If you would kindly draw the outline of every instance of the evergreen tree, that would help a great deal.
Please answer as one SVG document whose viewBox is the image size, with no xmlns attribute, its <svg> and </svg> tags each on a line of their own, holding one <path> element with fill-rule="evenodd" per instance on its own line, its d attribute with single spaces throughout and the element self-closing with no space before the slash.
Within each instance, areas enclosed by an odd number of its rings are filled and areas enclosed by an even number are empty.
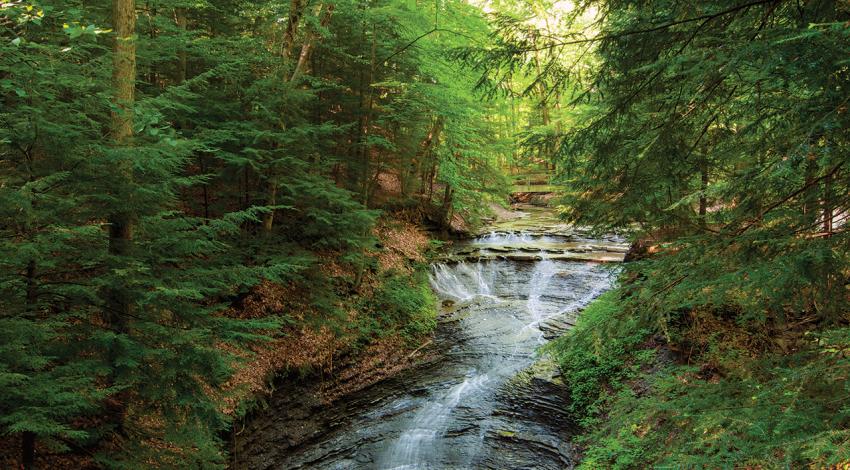
<svg viewBox="0 0 850 470">
<path fill-rule="evenodd" d="M 445 50 L 485 38 L 489 28 L 480 10 L 461 0 L 423 5 L 413 1 L 334 2 L 234 0 L 211 2 L 68 1 L 6 2 L 0 11 L 0 255 L 0 337 L 0 427 L 22 443 L 21 463 L 28 467 L 51 450 L 95 454 L 97 463 L 109 467 L 218 467 L 225 463 L 219 434 L 229 419 L 221 414 L 222 388 L 248 343 L 264 340 L 297 314 L 251 320 L 231 318 L 223 313 L 262 280 L 298 287 L 317 321 L 356 330 L 343 313 L 374 264 L 372 229 L 380 208 L 412 207 L 445 224 L 453 213 L 474 221 L 489 202 L 476 191 L 499 196 L 506 183 L 498 176 L 497 164 L 510 150 L 503 142 L 493 145 L 497 120 L 484 119 L 495 109 L 469 92 L 475 76 L 446 60 Z M 422 296 L 422 277 L 409 277 L 399 295 L 379 294 L 380 305 Z M 404 182 L 403 198 L 389 202 L 378 183 L 389 174 Z M 328 279 L 320 264 L 332 256 L 352 274 Z M 382 327 L 407 331 L 409 326 L 386 323 Z M 396 315 L 396 324 L 411 319 L 407 313 Z M 410 303 L 414 315 L 424 304 Z"/>
</svg>

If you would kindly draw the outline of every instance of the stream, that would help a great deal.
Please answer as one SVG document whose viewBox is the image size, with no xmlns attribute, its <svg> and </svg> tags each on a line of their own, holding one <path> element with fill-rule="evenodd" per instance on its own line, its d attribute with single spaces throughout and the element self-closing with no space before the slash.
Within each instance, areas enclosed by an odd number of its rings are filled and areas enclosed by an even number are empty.
<svg viewBox="0 0 850 470">
<path fill-rule="evenodd" d="M 539 356 L 539 347 L 574 324 L 579 310 L 610 287 L 613 277 L 612 265 L 599 262 L 621 260 L 625 247 L 618 238 L 592 239 L 571 228 L 557 224 L 548 214 L 537 215 L 533 221 L 528 218 L 494 227 L 477 238 L 456 244 L 443 261 L 432 264 L 431 283 L 443 306 L 432 349 L 437 358 L 343 399 L 331 406 L 294 404 L 293 397 L 304 395 L 304 389 L 279 389 L 267 410 L 251 420 L 235 439 L 234 467 L 254 469 L 458 469 L 475 468 L 556 469 L 573 467 L 573 454 L 569 441 L 572 426 L 563 411 L 566 393 L 555 365 Z M 305 426 L 310 439 L 292 440 L 292 427 Z"/>
</svg>

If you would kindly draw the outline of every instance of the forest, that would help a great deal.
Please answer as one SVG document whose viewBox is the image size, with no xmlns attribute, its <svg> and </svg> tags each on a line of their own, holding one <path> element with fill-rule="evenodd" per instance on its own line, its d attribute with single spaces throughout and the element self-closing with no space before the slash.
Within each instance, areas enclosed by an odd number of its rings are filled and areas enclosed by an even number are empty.
<svg viewBox="0 0 850 470">
<path fill-rule="evenodd" d="M 850 3 L 843 0 L 235 0 L 0 0 L 0 467 L 13 469 L 282 468 L 846 468 L 850 463 L 850 255 Z"/>
</svg>

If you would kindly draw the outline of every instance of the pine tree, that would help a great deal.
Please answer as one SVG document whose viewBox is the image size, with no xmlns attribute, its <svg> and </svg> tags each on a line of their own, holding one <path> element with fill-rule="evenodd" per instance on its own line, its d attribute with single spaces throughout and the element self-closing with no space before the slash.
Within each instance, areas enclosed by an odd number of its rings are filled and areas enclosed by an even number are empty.
<svg viewBox="0 0 850 470">
<path fill-rule="evenodd" d="M 218 435 L 230 419 L 221 414 L 222 386 L 245 355 L 245 344 L 265 340 L 296 314 L 247 321 L 228 317 L 223 313 L 263 280 L 296 286 L 315 317 L 303 321 L 340 325 L 339 331 L 356 329 L 341 312 L 375 265 L 372 230 L 380 208 L 409 207 L 436 214 L 441 208 L 443 224 L 455 213 L 473 221 L 506 188 L 496 166 L 510 149 L 494 138 L 496 123 L 486 118 L 496 109 L 468 91 L 476 77 L 446 59 L 445 51 L 486 37 L 489 28 L 479 9 L 459 0 L 423 5 L 414 1 L 332 2 L 283 1 L 159 2 L 68 2 L 45 0 L 31 5 L 12 1 L 0 13 L 0 277 L 0 337 L 0 427 L 22 443 L 21 461 L 27 466 L 55 449 L 95 455 L 98 464 L 109 467 L 217 467 L 225 463 Z M 389 174 L 405 181 L 402 201 L 383 201 L 379 181 Z M 421 279 L 411 277 L 399 296 L 386 295 L 388 304 L 413 296 L 422 301 Z M 328 278 L 319 265 L 330 257 L 338 259 L 350 275 Z M 385 324 L 404 332 L 407 325 Z"/>
</svg>

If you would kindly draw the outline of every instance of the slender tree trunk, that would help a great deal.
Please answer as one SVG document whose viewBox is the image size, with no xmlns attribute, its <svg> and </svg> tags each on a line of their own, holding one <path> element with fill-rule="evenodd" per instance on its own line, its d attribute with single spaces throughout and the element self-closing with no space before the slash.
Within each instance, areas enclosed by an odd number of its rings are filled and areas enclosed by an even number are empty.
<svg viewBox="0 0 850 470">
<path fill-rule="evenodd" d="M 113 0 L 113 25 L 116 35 L 113 58 L 112 84 L 113 90 L 112 134 L 113 144 L 117 147 L 125 147 L 131 144 L 133 133 L 133 110 L 135 93 L 136 65 L 135 31 L 136 21 L 135 0 Z M 128 255 L 132 244 L 133 225 L 132 202 L 109 215 L 109 254 L 120 258 Z M 132 310 L 127 290 L 121 286 L 108 291 L 106 302 L 106 323 L 116 332 L 124 334 L 127 330 L 127 320 Z M 133 181 L 131 163 L 123 159 L 117 171 L 116 194 L 125 199 Z M 121 431 L 126 410 L 126 406 L 121 397 L 117 397 L 113 412 L 115 422 Z M 110 351 L 110 360 L 114 364 L 116 357 L 116 351 Z"/>
<path fill-rule="evenodd" d="M 302 0 L 291 0 L 289 22 L 284 34 L 282 48 L 282 56 L 286 59 L 290 58 L 294 44 L 294 40 L 306 2 Z M 305 37 L 299 57 L 291 76 L 286 82 L 293 83 L 297 81 L 303 73 L 315 43 L 318 39 L 318 34 L 314 31 L 308 31 Z M 276 198 L 278 190 L 277 172 L 274 168 L 270 168 L 267 175 L 266 191 L 267 195 L 266 205 L 274 206 L 278 203 Z M 320 3 L 316 9 L 316 16 L 321 15 L 320 26 L 325 27 L 329 24 L 334 8 L 334 4 L 328 4 L 326 8 Z M 263 215 L 262 223 L 264 232 L 269 233 L 273 232 L 275 211 L 273 208 Z"/>
<path fill-rule="evenodd" d="M 444 124 L 444 116 L 437 116 L 430 130 L 421 143 L 415 162 L 415 169 L 416 175 L 422 178 L 422 183 L 420 189 L 420 194 L 424 194 L 426 179 L 425 179 L 427 175 L 423 174 L 422 169 L 423 162 L 432 154 L 434 147 L 438 144 L 440 135 Z"/>
<path fill-rule="evenodd" d="M 707 212 L 707 200 L 706 193 L 709 182 L 708 165 L 706 161 L 701 166 L 701 193 L 699 199 L 699 207 L 698 211 L 699 219 L 699 226 L 702 228 L 706 228 L 707 224 L 706 218 Z"/>
<path fill-rule="evenodd" d="M 363 156 L 364 160 L 363 189 L 362 201 L 363 205 L 368 207 L 372 188 L 371 151 L 370 147 L 366 145 L 369 133 L 369 128 L 374 106 L 374 90 L 372 86 L 376 67 L 376 32 L 373 27 L 371 49 L 371 55 L 369 75 L 369 79 L 366 85 L 369 90 L 365 116 L 363 122 L 363 128 L 361 133 L 362 139 Z"/>
<path fill-rule="evenodd" d="M 113 101 L 115 108 L 112 113 L 112 137 L 116 144 L 125 146 L 133 135 L 133 111 L 135 91 L 136 67 L 135 27 L 136 23 L 135 0 L 116 0 L 112 2 L 113 8 L 113 26 L 115 30 L 116 38 L 113 57 L 112 84 L 113 90 Z M 122 168 L 122 172 L 127 170 Z"/>
<path fill-rule="evenodd" d="M 540 98 L 539 106 L 541 113 L 541 121 L 544 127 L 548 127 L 550 123 L 550 112 L 547 101 L 547 90 L 544 82 L 540 81 L 538 84 L 538 91 Z M 546 170 L 550 169 L 550 161 L 552 157 L 552 151 L 550 142 L 547 139 L 544 145 L 539 148 L 538 158 L 541 160 Z M 540 62 L 537 51 L 535 52 L 534 59 L 538 75 L 542 74 Z"/>
<path fill-rule="evenodd" d="M 316 31 L 309 31 L 306 36 L 300 52 L 299 58 L 291 77 L 289 81 L 294 82 L 298 80 L 303 72 L 306 64 L 310 56 L 315 43 L 318 39 L 318 35 Z M 316 11 L 316 15 L 321 16 L 320 23 L 321 27 L 327 27 L 333 14 L 334 8 L 334 4 L 328 4 L 325 8 L 323 4 L 318 4 Z"/>
<path fill-rule="evenodd" d="M 204 214 L 204 218 L 208 221 L 210 218 L 210 202 L 208 186 L 209 186 L 207 182 L 204 182 L 202 189 Z M 202 174 L 206 174 L 207 170 L 206 159 L 204 154 L 199 154 L 199 161 Z"/>
<path fill-rule="evenodd" d="M 562 114 L 560 113 L 561 109 L 561 93 L 559 88 L 556 92 L 554 107 L 556 112 L 555 134 L 560 139 L 563 134 L 563 125 L 561 119 Z M 556 145 L 560 142 L 553 142 L 552 153 L 550 157 L 551 169 L 554 173 L 557 169 L 557 162 L 556 153 L 558 149 Z"/>
<path fill-rule="evenodd" d="M 805 184 L 808 188 L 805 193 L 803 199 L 803 211 L 807 223 L 814 224 L 817 220 L 817 211 L 818 199 L 817 188 L 812 183 L 816 176 L 818 168 L 816 157 L 814 154 L 809 154 L 806 161 L 804 170 Z"/>
<path fill-rule="evenodd" d="M 130 145 L 133 134 L 133 111 L 135 92 L 136 68 L 135 32 L 136 16 L 134 0 L 114 0 L 113 5 L 113 25 L 116 32 L 116 38 L 113 57 L 113 67 L 112 80 L 114 109 L 112 113 L 112 137 L 114 145 L 121 147 Z M 127 253 L 132 237 L 133 222 L 129 207 L 125 208 L 110 215 L 110 253 L 122 256 Z M 123 160 L 117 173 L 120 180 L 118 187 L 125 191 L 132 182 L 132 165 L 128 162 Z M 129 306 L 119 305 L 118 313 L 123 311 Z"/>
<path fill-rule="evenodd" d="M 30 260 L 27 265 L 26 274 L 26 310 L 29 315 L 35 312 L 38 299 L 36 276 L 36 264 L 35 260 Z M 37 436 L 33 431 L 24 431 L 22 434 L 21 457 L 21 463 L 24 470 L 29 470 L 34 469 L 35 453 L 35 444 Z"/>
<path fill-rule="evenodd" d="M 286 59 L 292 58 L 291 57 L 295 39 L 306 4 L 306 0 L 291 0 L 288 22 L 284 34 L 282 44 L 281 55 Z"/>
<path fill-rule="evenodd" d="M 437 163 L 436 159 L 432 157 L 431 166 L 428 179 L 429 185 L 429 189 L 428 193 L 427 200 L 429 204 L 434 193 L 434 186 L 436 177 L 437 169 Z"/>
<path fill-rule="evenodd" d="M 511 114 L 511 127 L 510 131 L 511 135 L 516 135 L 517 131 L 517 127 L 518 113 L 514 95 L 512 93 L 510 98 Z M 513 145 L 511 153 L 511 160 L 509 163 L 509 173 L 514 174 L 516 163 L 519 157 L 517 150 L 517 146 Z"/>
<path fill-rule="evenodd" d="M 827 237 L 830 236 L 833 230 L 833 205 L 832 198 L 833 200 L 832 187 L 832 180 L 835 176 L 829 176 L 824 180 L 823 201 L 823 229 Z"/>
<path fill-rule="evenodd" d="M 250 206 L 249 181 L 249 170 L 247 164 L 243 169 L 243 210 L 247 210 Z"/>
<path fill-rule="evenodd" d="M 442 207 L 441 208 L 441 215 L 440 213 L 442 229 L 444 233 L 447 233 L 448 229 L 451 225 L 452 211 L 453 189 L 449 183 L 446 183 Z"/>
<path fill-rule="evenodd" d="M 278 188 L 276 181 L 272 180 L 268 183 L 267 191 L 268 195 L 267 200 L 267 205 L 274 207 L 277 203 L 276 197 Z M 273 232 L 274 216 L 275 209 L 273 208 L 263 215 L 263 230 L 268 233 Z"/>
<path fill-rule="evenodd" d="M 178 56 L 177 84 L 181 84 L 187 79 L 187 71 L 188 57 L 184 39 L 183 44 L 179 45 Z M 178 29 L 185 33 L 187 30 L 187 14 L 185 8 L 175 8 L 175 14 L 176 22 Z"/>
</svg>

